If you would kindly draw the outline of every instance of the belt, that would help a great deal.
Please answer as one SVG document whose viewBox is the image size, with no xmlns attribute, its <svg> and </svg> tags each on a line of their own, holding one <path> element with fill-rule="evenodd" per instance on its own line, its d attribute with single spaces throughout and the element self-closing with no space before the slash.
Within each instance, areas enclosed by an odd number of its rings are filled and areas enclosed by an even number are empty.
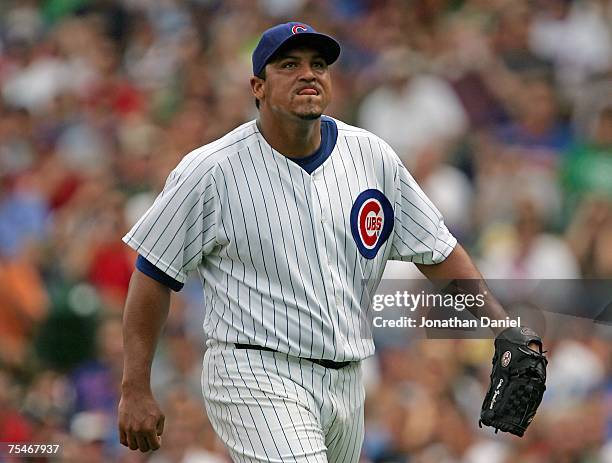
<svg viewBox="0 0 612 463">
<path fill-rule="evenodd" d="M 307 360 L 314 363 L 326 368 L 330 368 L 336 370 L 343 368 L 347 366 L 353 362 L 347 361 L 339 362 L 331 360 L 325 359 L 314 359 L 304 358 L 298 357 L 304 360 Z M 235 343 L 235 349 L 248 349 L 266 351 L 275 352 L 279 352 L 270 348 L 262 346 L 257 345 L 243 344 L 239 343 Z"/>
</svg>

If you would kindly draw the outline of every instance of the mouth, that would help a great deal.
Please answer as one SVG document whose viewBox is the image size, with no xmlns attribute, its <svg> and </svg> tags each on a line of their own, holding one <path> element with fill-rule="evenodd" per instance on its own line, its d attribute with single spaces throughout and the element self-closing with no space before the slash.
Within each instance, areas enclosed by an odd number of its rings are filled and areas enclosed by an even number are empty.
<svg viewBox="0 0 612 463">
<path fill-rule="evenodd" d="M 305 95 L 314 96 L 319 95 L 319 93 L 317 89 L 313 87 L 307 87 L 301 89 L 296 93 L 299 95 Z"/>
</svg>

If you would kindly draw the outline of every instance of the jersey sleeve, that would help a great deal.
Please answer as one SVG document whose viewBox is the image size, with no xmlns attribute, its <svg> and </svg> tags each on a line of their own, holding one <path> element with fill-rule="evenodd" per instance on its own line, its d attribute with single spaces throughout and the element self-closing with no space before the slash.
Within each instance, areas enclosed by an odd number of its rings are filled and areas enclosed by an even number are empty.
<svg viewBox="0 0 612 463">
<path fill-rule="evenodd" d="M 149 209 L 123 238 L 123 241 L 131 247 L 150 263 L 170 277 L 184 284 L 189 272 L 195 269 L 206 254 L 210 253 L 216 244 L 216 226 L 218 203 L 214 175 L 215 166 L 210 166 L 205 170 L 198 164 L 197 159 L 186 157 L 169 176 L 163 189 Z"/>
<path fill-rule="evenodd" d="M 442 215 L 425 194 L 398 158 L 395 183 L 396 187 L 396 194 L 394 208 L 394 228 L 389 259 L 429 265 L 443 262 L 456 246 L 457 240 L 449 231 L 444 223 Z"/>
</svg>

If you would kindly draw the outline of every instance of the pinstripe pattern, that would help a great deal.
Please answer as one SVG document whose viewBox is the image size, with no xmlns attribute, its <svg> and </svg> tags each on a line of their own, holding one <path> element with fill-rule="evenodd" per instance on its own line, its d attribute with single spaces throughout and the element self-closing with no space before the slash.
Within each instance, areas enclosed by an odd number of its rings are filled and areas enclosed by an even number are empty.
<svg viewBox="0 0 612 463">
<path fill-rule="evenodd" d="M 155 203 L 123 240 L 172 278 L 184 283 L 188 272 L 197 269 L 204 283 L 206 306 L 204 329 L 208 337 L 221 341 L 257 344 L 299 357 L 332 359 L 338 361 L 359 360 L 373 354 L 372 338 L 363 335 L 364 310 L 377 286 L 387 260 L 394 259 L 429 264 L 440 262 L 450 253 L 456 242 L 444 225 L 441 215 L 425 195 L 386 143 L 368 132 L 337 121 L 338 139 L 333 152 L 311 175 L 269 146 L 252 121 L 236 129 L 224 137 L 187 155 L 172 173 Z M 349 214 L 356 197 L 366 189 L 377 189 L 384 193 L 394 208 L 395 222 L 392 234 L 373 259 L 366 259 L 360 254 L 350 231 Z"/>
<path fill-rule="evenodd" d="M 210 421 L 236 461 L 358 462 L 363 435 L 363 389 L 359 361 L 373 354 L 373 342 L 365 326 L 367 309 L 389 258 L 432 265 L 445 259 L 457 242 L 443 224 L 442 217 L 385 142 L 365 131 L 337 121 L 338 137 L 332 154 L 310 174 L 269 146 L 252 120 L 216 141 L 188 154 L 171 174 L 154 204 L 125 237 L 124 241 L 166 274 L 182 283 L 190 271 L 197 270 L 203 282 L 206 310 L 204 330 L 209 339 L 202 376 L 203 392 Z M 394 217 L 390 238 L 369 258 L 362 256 L 351 230 L 351 208 L 362 192 L 375 189 L 383 194 Z M 326 369 L 304 358 L 315 358 L 354 362 L 341 370 Z M 233 349 L 233 343 L 263 345 L 278 352 Z"/>
<path fill-rule="evenodd" d="M 305 360 L 279 353 L 234 349 L 232 345 L 211 340 L 205 354 L 202 378 L 203 392 L 208 415 L 215 430 L 227 445 L 233 459 L 238 462 L 358 462 L 364 429 L 363 416 L 364 391 L 361 379 L 360 361 L 339 370 L 330 370 Z"/>
</svg>

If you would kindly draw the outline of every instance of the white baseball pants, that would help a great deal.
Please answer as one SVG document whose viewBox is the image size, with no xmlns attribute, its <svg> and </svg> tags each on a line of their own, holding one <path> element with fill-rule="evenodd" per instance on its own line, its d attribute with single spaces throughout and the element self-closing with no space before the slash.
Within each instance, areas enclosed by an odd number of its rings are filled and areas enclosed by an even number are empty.
<svg viewBox="0 0 612 463">
<path fill-rule="evenodd" d="M 361 375 L 361 364 L 356 362 L 337 370 L 323 367 L 310 361 L 275 352 L 247 349 L 236 349 L 234 345 L 209 340 L 203 363 L 202 384 L 206 408 L 213 427 L 228 448 L 235 462 L 358 462 L 364 433 L 364 391 Z"/>
</svg>

